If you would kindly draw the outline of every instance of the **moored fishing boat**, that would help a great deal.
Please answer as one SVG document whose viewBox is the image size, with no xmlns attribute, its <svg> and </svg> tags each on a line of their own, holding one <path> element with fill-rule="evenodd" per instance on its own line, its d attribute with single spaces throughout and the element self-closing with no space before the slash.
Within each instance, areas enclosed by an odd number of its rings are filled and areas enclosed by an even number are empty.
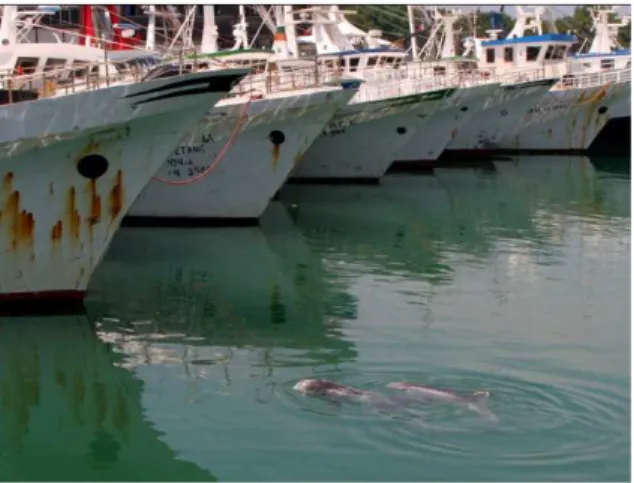
<svg viewBox="0 0 634 483">
<path fill-rule="evenodd" d="M 364 80 L 357 95 L 345 106 L 338 111 L 293 172 L 288 181 L 301 182 L 378 182 L 393 161 L 398 151 L 445 102 L 455 94 L 456 86 L 448 85 L 445 78 L 424 75 L 416 70 L 402 68 L 406 61 L 407 53 L 401 48 L 382 46 L 369 33 L 366 38 L 367 48 L 356 48 L 341 30 L 345 16 L 336 8 L 314 7 L 295 12 L 300 15 L 312 14 L 312 39 L 302 39 L 300 50 L 316 51 L 318 68 L 326 75 L 344 74 Z"/>
<path fill-rule="evenodd" d="M 569 77 L 565 77 L 524 116 L 516 129 L 499 141 L 498 152 L 541 154 L 581 154 L 586 153 L 601 131 L 612 118 L 618 118 L 621 107 L 630 105 L 631 91 L 631 69 Z"/>
<path fill-rule="evenodd" d="M 455 93 L 455 88 L 437 88 L 418 94 L 389 97 L 378 95 L 371 101 L 372 88 L 368 88 L 359 94 L 368 96 L 354 99 L 351 103 L 341 108 L 292 173 L 290 180 L 308 182 L 323 181 L 334 182 L 378 182 L 393 162 L 400 148 L 414 136 L 429 117 Z"/>
<path fill-rule="evenodd" d="M 426 76 L 444 77 L 447 84 L 458 88 L 455 94 L 446 100 L 420 128 L 418 133 L 409 140 L 398 152 L 395 160 L 390 167 L 390 171 L 407 170 L 431 167 L 442 153 L 449 142 L 456 137 L 461 128 L 478 111 L 482 108 L 501 83 L 492 78 L 483 76 L 477 69 L 473 69 L 471 63 L 456 55 L 455 41 L 456 33 L 454 25 L 460 16 L 460 11 L 449 8 L 441 10 L 433 8 L 433 20 L 428 38 L 419 55 L 416 39 L 415 21 L 412 6 L 408 7 L 413 61 L 406 66 L 410 69 L 427 70 Z"/>
<path fill-rule="evenodd" d="M 499 83 L 490 83 L 482 85 L 465 86 L 457 89 L 455 94 L 446 100 L 445 105 L 440 106 L 434 114 L 419 129 L 418 133 L 409 140 L 397 153 L 394 162 L 390 165 L 390 170 L 404 170 L 429 167 L 437 160 L 451 141 L 456 138 L 462 127 L 480 111 L 494 94 L 498 91 Z"/>
<path fill-rule="evenodd" d="M 270 201 L 335 112 L 347 103 L 356 92 L 360 83 L 356 81 L 335 83 L 321 82 L 312 69 L 291 65 L 288 71 L 279 74 L 270 70 L 259 79 L 244 81 L 230 97 L 219 102 L 193 132 L 186 137 L 167 160 L 154 180 L 145 188 L 132 207 L 125 223 L 138 224 L 190 224 L 194 223 L 232 225 L 256 224 Z M 284 64 L 278 61 L 267 64 L 284 69 Z"/>
<path fill-rule="evenodd" d="M 611 23 L 610 18 L 617 10 L 613 8 L 588 8 L 594 23 L 594 38 L 588 52 L 571 55 L 567 59 L 567 70 L 561 81 L 532 109 L 526 114 L 517 132 L 503 141 L 500 148 L 511 151 L 528 152 L 541 154 L 583 152 L 589 151 L 600 152 L 619 150 L 626 152 L 630 145 L 631 113 L 631 51 L 623 49 L 619 44 L 617 37 L 619 28 L 629 23 L 629 17 L 624 17 L 617 23 Z M 616 138 L 620 139 L 618 143 L 612 142 Z"/>
<path fill-rule="evenodd" d="M 559 34 L 543 34 L 541 19 L 544 9 L 537 8 L 532 14 L 518 8 L 517 20 L 512 30 L 505 39 L 477 40 L 476 48 L 479 65 L 501 75 L 528 77 L 535 83 L 543 83 L 549 92 L 543 92 L 533 89 L 534 96 L 518 98 L 513 104 L 514 112 L 505 106 L 495 105 L 491 106 L 477 118 L 483 122 L 473 123 L 467 137 L 458 136 L 447 148 L 447 158 L 465 154 L 469 156 L 499 153 L 560 153 L 585 152 L 608 121 L 629 98 L 629 71 L 612 69 L 580 75 L 571 75 L 571 66 L 575 64 L 567 55 L 577 40 L 575 36 Z M 520 82 L 509 86 L 516 90 L 530 84 Z M 525 30 L 535 29 L 538 35 L 525 36 Z M 494 38 L 497 31 L 490 31 Z M 529 19 L 534 17 L 534 21 L 529 23 Z"/>
<path fill-rule="evenodd" d="M 59 307 L 74 301 L 81 301 L 93 271 L 100 261 L 123 217 L 134 200 L 186 132 L 247 73 L 248 69 L 233 69 L 159 78 L 148 77 L 141 83 L 121 83 L 112 87 L 96 88 L 96 83 L 87 82 L 83 89 L 75 93 L 58 90 L 54 96 L 0 106 L 0 211 L 0 247 L 2 251 L 0 267 L 0 308 L 7 308 L 15 302 L 48 302 Z M 9 75 L 2 79 L 3 87 L 11 93 L 16 82 L 42 81 L 46 73 L 17 78 Z M 20 44 L 6 48 L 23 48 Z"/>
</svg>

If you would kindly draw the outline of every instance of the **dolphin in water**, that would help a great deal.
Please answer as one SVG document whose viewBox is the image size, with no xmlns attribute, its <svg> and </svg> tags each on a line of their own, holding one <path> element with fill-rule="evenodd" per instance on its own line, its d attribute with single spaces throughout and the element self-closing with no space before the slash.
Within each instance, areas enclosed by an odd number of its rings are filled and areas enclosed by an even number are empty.
<svg viewBox="0 0 634 483">
<path fill-rule="evenodd" d="M 454 404 L 463 406 L 480 415 L 494 421 L 498 420 L 496 416 L 487 408 L 485 402 L 490 396 L 490 391 L 477 391 L 466 394 L 461 394 L 455 391 L 437 388 L 432 387 L 420 384 L 404 382 L 394 382 L 387 384 L 387 388 L 404 391 L 412 395 L 418 396 L 426 400 Z"/>
<path fill-rule="evenodd" d="M 295 384 L 293 388 L 296 391 L 304 395 L 323 397 L 332 402 L 337 403 L 345 402 L 362 403 L 367 403 L 375 409 L 391 411 L 401 409 L 402 407 L 397 398 L 388 396 L 377 392 L 363 390 L 324 379 L 302 379 Z"/>
<path fill-rule="evenodd" d="M 324 379 L 302 379 L 295 384 L 293 389 L 304 395 L 323 397 L 330 401 L 338 404 L 342 402 L 365 403 L 378 410 L 392 413 L 403 410 L 405 408 L 419 405 L 421 401 L 420 397 L 428 400 L 461 405 L 492 421 L 498 421 L 497 417 L 487 408 L 484 402 L 491 394 L 487 391 L 480 391 L 467 394 L 460 394 L 456 392 L 417 384 L 402 382 L 394 382 L 387 384 L 388 388 L 405 391 L 410 396 L 406 398 L 386 395 L 376 392 L 363 390 Z"/>
</svg>

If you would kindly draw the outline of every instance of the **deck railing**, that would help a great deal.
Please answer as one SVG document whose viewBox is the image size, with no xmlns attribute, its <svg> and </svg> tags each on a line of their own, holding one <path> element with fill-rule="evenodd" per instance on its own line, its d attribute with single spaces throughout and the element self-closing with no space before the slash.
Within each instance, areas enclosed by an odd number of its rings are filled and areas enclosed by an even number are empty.
<svg viewBox="0 0 634 483">
<path fill-rule="evenodd" d="M 506 84 L 539 80 L 555 75 L 543 68 L 511 71 L 498 73 L 493 69 L 458 69 L 453 65 L 420 62 L 404 64 L 398 68 L 387 67 L 360 72 L 357 77 L 365 81 L 357 95 L 353 99 L 353 103 L 381 100 L 387 98 L 416 94 L 436 89 L 455 87 L 467 87 L 492 83 L 502 83 Z M 113 62 L 103 61 L 89 63 L 32 74 L 18 75 L 14 72 L 0 72 L 0 86 L 7 94 L 8 98 L 1 101 L 7 103 L 65 95 L 117 85 L 139 82 L 155 65 L 120 71 Z M 320 65 L 314 59 L 299 66 L 282 62 L 268 64 L 267 71 L 248 75 L 232 90 L 228 97 L 247 96 L 262 96 L 313 88 L 340 83 L 344 76 L 341 70 Z M 554 89 L 565 89 L 595 87 L 611 83 L 623 83 L 631 80 L 631 69 L 622 69 L 605 72 L 563 76 Z M 187 60 L 184 50 L 177 58 L 170 59 L 170 63 L 178 65 L 182 73 L 197 72 L 202 70 L 196 58 Z M 212 65 L 211 71 L 229 67 L 231 63 L 223 65 Z M 24 95 L 20 91 L 31 92 Z"/>
<path fill-rule="evenodd" d="M 36 94 L 38 99 L 70 94 L 113 86 L 139 82 L 155 65 L 120 72 L 112 62 L 93 62 L 67 68 L 59 68 L 45 72 L 19 75 L 12 71 L 0 71 L 0 89 L 7 90 L 8 104 L 25 100 L 19 91 L 29 91 Z M 282 63 L 278 66 L 273 64 L 268 72 L 247 75 L 227 96 L 231 97 L 250 95 L 265 95 L 319 87 L 340 82 L 341 76 L 338 72 L 325 74 L 317 66 L 317 62 L 308 65 L 285 67 Z M 218 70 L 231 67 L 229 65 L 215 65 L 210 68 L 201 69 L 196 59 L 185 61 L 184 55 L 168 63 L 178 65 L 183 74 L 208 70 Z"/>
<path fill-rule="evenodd" d="M 138 82 L 148 73 L 151 67 L 141 67 L 124 72 L 120 72 L 111 62 L 92 62 L 67 68 L 57 68 L 44 72 L 29 74 L 19 74 L 13 71 L 0 71 L 0 88 L 7 91 L 8 103 L 18 102 L 22 96 L 20 91 L 27 91 L 36 93 L 38 99 L 53 97 L 104 88 L 116 85 L 128 84 Z"/>
<path fill-rule="evenodd" d="M 630 68 L 602 72 L 564 75 L 561 80 L 556 84 L 555 89 L 559 90 L 576 89 L 583 88 L 600 87 L 607 84 L 618 84 L 631 81 L 631 70 Z"/>
</svg>

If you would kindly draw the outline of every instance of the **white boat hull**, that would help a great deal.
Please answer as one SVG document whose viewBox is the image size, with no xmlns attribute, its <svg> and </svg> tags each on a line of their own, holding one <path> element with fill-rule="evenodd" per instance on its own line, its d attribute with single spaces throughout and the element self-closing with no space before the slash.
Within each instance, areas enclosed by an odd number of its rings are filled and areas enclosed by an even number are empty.
<svg viewBox="0 0 634 483">
<path fill-rule="evenodd" d="M 0 107 L 0 211 L 0 308 L 3 302 L 39 299 L 43 301 L 81 300 L 91 275 L 103 256 L 125 213 L 168 154 L 211 105 L 216 103 L 246 71 L 239 70 L 182 76 L 43 100 Z M 52 120 L 50 129 L 40 125 L 40 133 L 52 133 L 39 139 L 32 123 L 41 122 L 48 111 Z M 206 87 L 196 90 L 185 83 L 192 79 L 202 79 Z M 14 119 L 20 119 L 32 129 L 19 126 L 12 132 L 3 125 L 17 124 Z M 211 85 L 220 77 L 224 77 L 217 89 Z M 76 123 L 84 124 L 75 131 L 72 127 Z"/>
<path fill-rule="evenodd" d="M 441 89 L 426 93 L 378 101 L 350 104 L 340 109 L 324 131 L 318 138 L 291 175 L 291 180 L 347 181 L 369 181 L 378 182 L 388 169 L 400 148 L 417 134 L 428 118 L 435 112 L 448 96 L 453 95 L 454 89 Z"/>
<path fill-rule="evenodd" d="M 446 151 L 451 155 L 458 155 L 462 154 L 471 155 L 475 152 L 497 151 L 499 142 L 509 133 L 514 131 L 528 110 L 536 105 L 539 101 L 555 83 L 556 79 L 546 79 L 544 80 L 527 82 L 500 86 L 489 99 L 480 111 L 474 114 L 469 123 L 463 126 L 452 141 L 447 146 Z"/>
<path fill-rule="evenodd" d="M 482 109 L 487 101 L 498 88 L 499 84 L 485 85 L 458 89 L 456 93 L 447 100 L 447 106 L 434 113 L 425 123 L 416 135 L 411 138 L 408 143 L 399 150 L 393 167 L 413 167 L 416 162 L 435 161 L 443 152 L 447 146 L 459 133 L 463 125 L 469 121 L 475 113 Z"/>
<path fill-rule="evenodd" d="M 357 90 L 331 87 L 299 95 L 287 95 L 252 101 L 250 105 L 221 101 L 211 112 L 207 120 L 175 150 L 157 174 L 157 178 L 177 182 L 190 179 L 206 171 L 209 166 L 218 161 L 208 175 L 188 184 L 176 185 L 154 180 L 145 188 L 130 210 L 131 222 L 156 223 L 199 221 L 239 224 L 257 222 L 276 192 L 283 184 L 294 166 L 310 146 L 339 107 L 346 104 Z M 232 145 L 227 145 L 234 129 L 242 128 Z M 226 154 L 221 160 L 217 157 L 226 149 Z"/>
<path fill-rule="evenodd" d="M 630 81 L 621 83 L 595 87 L 552 91 L 524 118 L 517 130 L 499 143 L 500 150 L 512 152 L 543 152 L 547 153 L 586 152 L 592 143 L 611 118 L 619 117 L 619 111 L 623 112 L 623 106 L 630 107 L 631 88 Z"/>
</svg>

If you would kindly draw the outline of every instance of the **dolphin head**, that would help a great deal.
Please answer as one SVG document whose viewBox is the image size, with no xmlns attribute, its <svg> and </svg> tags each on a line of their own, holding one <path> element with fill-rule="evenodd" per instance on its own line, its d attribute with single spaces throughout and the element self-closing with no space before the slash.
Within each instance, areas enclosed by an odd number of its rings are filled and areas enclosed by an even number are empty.
<svg viewBox="0 0 634 483">
<path fill-rule="evenodd" d="M 293 389 L 305 395 L 322 395 L 334 397 L 351 398 L 365 395 L 364 391 L 340 384 L 332 381 L 321 379 L 302 379 L 296 383 Z"/>
<path fill-rule="evenodd" d="M 317 392 L 321 384 L 319 380 L 315 379 L 302 379 L 295 384 L 293 388 L 294 390 L 305 394 L 308 393 L 313 393 Z"/>
</svg>

